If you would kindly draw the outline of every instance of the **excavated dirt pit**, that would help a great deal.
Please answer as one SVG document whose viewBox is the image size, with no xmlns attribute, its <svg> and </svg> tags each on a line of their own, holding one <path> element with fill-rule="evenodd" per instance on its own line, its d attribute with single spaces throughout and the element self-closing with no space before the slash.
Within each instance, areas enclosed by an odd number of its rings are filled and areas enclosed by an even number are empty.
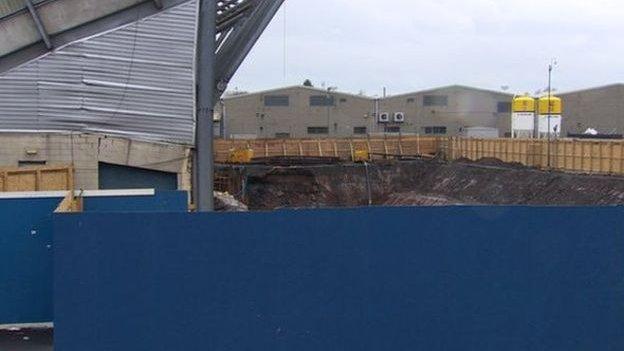
<svg viewBox="0 0 624 351">
<path fill-rule="evenodd" d="M 435 160 L 431 161 L 382 162 L 366 166 L 362 164 L 278 167 L 256 165 L 248 166 L 219 166 L 220 173 L 230 179 L 231 186 L 227 190 L 253 210 L 268 210 L 282 208 L 316 208 L 366 206 L 370 204 L 375 205 L 400 206 L 431 206 L 480 204 L 505 205 L 624 205 L 624 177 L 600 176 L 541 171 L 514 164 L 506 164 L 498 160 L 485 159 L 478 162 L 464 160 L 448 163 Z"/>
</svg>

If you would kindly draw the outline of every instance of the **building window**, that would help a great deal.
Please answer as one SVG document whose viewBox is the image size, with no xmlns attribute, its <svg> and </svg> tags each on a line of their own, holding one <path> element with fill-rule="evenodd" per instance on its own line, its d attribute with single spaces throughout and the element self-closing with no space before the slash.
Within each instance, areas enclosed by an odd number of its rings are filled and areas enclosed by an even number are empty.
<svg viewBox="0 0 624 351">
<path fill-rule="evenodd" d="M 289 96 L 287 95 L 266 95 L 268 96 L 264 96 L 264 105 L 268 107 L 285 107 L 289 106 Z"/>
<path fill-rule="evenodd" d="M 401 131 L 401 127 L 397 126 L 386 126 L 384 130 L 386 134 L 387 133 L 400 133 Z"/>
<path fill-rule="evenodd" d="M 512 108 L 511 107 L 511 102 L 498 102 L 497 107 L 497 112 L 500 113 L 510 113 Z"/>
<path fill-rule="evenodd" d="M 363 135 L 367 134 L 367 127 L 354 127 L 353 133 L 357 135 Z"/>
<path fill-rule="evenodd" d="M 47 163 L 47 161 L 33 160 L 21 160 L 19 161 L 18 162 L 18 167 L 28 167 L 41 166 L 45 166 Z"/>
<path fill-rule="evenodd" d="M 310 96 L 310 100 L 309 102 L 310 106 L 334 106 L 335 102 L 333 96 L 321 95 L 316 95 L 314 96 Z"/>
<path fill-rule="evenodd" d="M 318 135 L 329 134 L 329 128 L 327 127 L 308 127 L 307 129 L 307 133 L 313 135 Z"/>
<path fill-rule="evenodd" d="M 280 132 L 282 133 L 276 133 L 275 136 L 276 139 L 288 139 L 292 136 L 291 135 L 290 133 Z"/>
<path fill-rule="evenodd" d="M 442 95 L 425 95 L 423 98 L 423 105 L 426 106 L 448 106 L 448 96 Z"/>
<path fill-rule="evenodd" d="M 447 134 L 447 127 L 441 126 L 434 126 L 430 127 L 424 127 L 425 134 L 429 134 L 430 135 L 434 134 L 443 135 Z"/>
<path fill-rule="evenodd" d="M 407 101 L 407 103 L 414 103 L 415 102 L 415 98 L 408 98 Z"/>
</svg>

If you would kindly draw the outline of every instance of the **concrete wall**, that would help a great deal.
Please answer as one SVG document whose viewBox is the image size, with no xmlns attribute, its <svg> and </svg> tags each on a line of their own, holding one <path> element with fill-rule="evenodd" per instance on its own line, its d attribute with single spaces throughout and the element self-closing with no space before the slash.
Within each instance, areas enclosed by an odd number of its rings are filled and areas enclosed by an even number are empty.
<svg viewBox="0 0 624 351">
<path fill-rule="evenodd" d="M 160 144 L 94 135 L 76 134 L 28 133 L 0 133 L 0 140 L 0 167 L 17 167 L 21 161 L 44 161 L 49 165 L 73 165 L 75 169 L 75 183 L 77 188 L 87 190 L 98 189 L 98 163 L 103 162 L 161 171 L 177 173 L 179 189 L 190 190 L 190 150 L 184 146 L 168 144 Z"/>
<path fill-rule="evenodd" d="M 447 135 L 458 135 L 463 127 L 484 127 L 499 128 L 502 135 L 509 131 L 510 119 L 509 113 L 498 113 L 498 102 L 511 102 L 512 96 L 507 94 L 458 86 L 455 86 L 379 99 L 336 92 L 331 93 L 335 101 L 335 106 L 325 107 L 310 106 L 310 96 L 329 94 L 324 90 L 302 87 L 292 87 L 225 98 L 223 104 L 226 123 L 225 137 L 245 137 L 272 138 L 278 133 L 287 133 L 294 138 L 354 137 L 354 127 L 366 127 L 367 134 L 383 134 L 389 131 L 386 127 L 400 127 L 403 134 L 425 134 L 430 130 L 426 127 L 447 127 Z M 392 118 L 395 112 L 404 112 L 406 119 L 404 123 L 380 124 L 375 116 L 376 110 L 380 113 L 389 113 Z M 288 95 L 290 99 L 290 106 L 274 107 L 265 106 L 264 97 L 274 95 Z M 427 95 L 446 96 L 449 103 L 445 106 L 425 106 L 424 102 Z M 308 134 L 308 127 L 328 127 L 329 134 Z"/>
<path fill-rule="evenodd" d="M 624 134 L 624 84 L 618 84 L 609 86 L 562 94 L 560 96 L 563 100 L 564 104 L 563 123 L 563 129 L 564 135 L 568 133 L 582 133 L 589 128 L 597 129 L 601 133 Z"/>
</svg>

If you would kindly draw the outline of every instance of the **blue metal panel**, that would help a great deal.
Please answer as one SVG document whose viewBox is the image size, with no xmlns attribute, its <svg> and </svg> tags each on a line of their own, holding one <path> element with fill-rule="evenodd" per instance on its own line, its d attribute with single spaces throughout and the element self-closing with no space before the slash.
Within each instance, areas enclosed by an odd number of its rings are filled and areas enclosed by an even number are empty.
<svg viewBox="0 0 624 351">
<path fill-rule="evenodd" d="M 53 264 L 52 259 L 53 255 L 52 220 L 53 212 L 63 199 L 59 198 L 39 198 L 5 199 L 0 200 L 0 324 L 51 322 L 53 318 L 53 298 L 52 294 Z M 187 212 L 187 192 L 158 192 L 153 196 L 102 197 L 85 198 L 84 205 L 86 212 L 107 212 L 114 211 L 137 212 L 152 211 Z"/>
<path fill-rule="evenodd" d="M 52 213 L 62 199 L 58 198 L 41 198 L 39 199 L 6 199 L 0 200 L 0 324 L 47 322 L 52 321 L 53 306 L 52 299 Z"/>
<path fill-rule="evenodd" d="M 181 191 L 158 191 L 152 196 L 122 196 L 100 197 L 85 198 L 83 212 L 188 212 L 188 196 L 187 192 Z"/>
<path fill-rule="evenodd" d="M 624 241 L 622 208 L 588 208 L 458 207 L 454 208 L 393 208 L 229 214 L 87 214 L 55 217 L 55 272 L 56 350 L 376 350 L 497 350 L 517 351 L 624 350 L 624 302 Z"/>
</svg>

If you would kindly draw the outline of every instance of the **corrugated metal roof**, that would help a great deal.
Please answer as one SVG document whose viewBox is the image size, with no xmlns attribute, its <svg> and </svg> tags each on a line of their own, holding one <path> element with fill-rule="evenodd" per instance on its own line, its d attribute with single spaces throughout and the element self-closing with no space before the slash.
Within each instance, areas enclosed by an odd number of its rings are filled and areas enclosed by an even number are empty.
<svg viewBox="0 0 624 351">
<path fill-rule="evenodd" d="M 11 15 L 22 10 L 26 8 L 25 1 L 23 0 L 0 0 L 0 18 Z M 34 5 L 41 3 L 48 1 L 54 1 L 52 0 L 31 0 Z"/>
<path fill-rule="evenodd" d="M 78 42 L 0 76 L 0 130 L 72 130 L 84 132 L 98 132 L 150 140 L 189 144 L 194 142 L 194 71 L 196 12 L 196 2 L 192 1 L 117 30 Z"/>
</svg>

